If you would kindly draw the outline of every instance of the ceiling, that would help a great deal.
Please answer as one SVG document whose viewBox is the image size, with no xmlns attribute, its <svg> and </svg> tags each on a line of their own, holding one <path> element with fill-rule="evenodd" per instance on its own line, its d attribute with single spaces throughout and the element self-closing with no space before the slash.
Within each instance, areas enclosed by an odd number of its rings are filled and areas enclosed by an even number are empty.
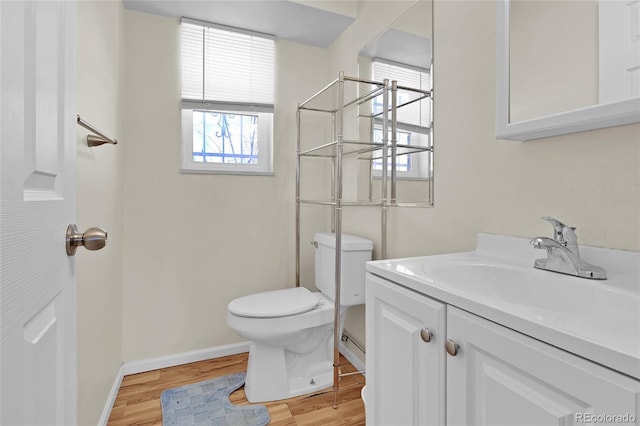
<svg viewBox="0 0 640 426">
<path fill-rule="evenodd" d="M 422 0 L 413 6 L 389 28 L 361 50 L 360 55 L 372 58 L 379 58 L 423 69 L 430 69 L 432 60 L 432 26 L 433 6 L 432 1 Z"/>
<path fill-rule="evenodd" d="M 326 48 L 356 19 L 347 13 L 327 10 L 332 2 L 306 2 L 283 0 L 165 0 L 123 0 L 126 9 L 175 18 L 185 17 L 270 34 L 282 39 L 313 46 Z M 357 3 L 354 1 L 342 1 L 346 3 Z"/>
<path fill-rule="evenodd" d="M 360 54 L 367 57 L 384 59 L 402 64 L 410 65 L 422 69 L 429 69 L 431 65 L 431 43 L 429 38 L 424 37 L 391 28 L 386 31 L 362 50 Z"/>
</svg>

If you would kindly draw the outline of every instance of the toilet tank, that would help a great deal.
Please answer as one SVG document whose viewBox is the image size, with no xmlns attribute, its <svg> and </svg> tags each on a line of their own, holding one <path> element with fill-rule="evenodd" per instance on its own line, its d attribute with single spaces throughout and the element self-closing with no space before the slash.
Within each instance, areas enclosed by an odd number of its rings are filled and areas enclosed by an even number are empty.
<svg viewBox="0 0 640 426">
<path fill-rule="evenodd" d="M 340 305 L 346 306 L 365 304 L 365 263 L 372 259 L 373 242 L 364 238 L 346 234 L 342 234 L 341 244 L 342 248 L 341 259 L 341 282 Z M 335 254 L 336 242 L 334 233 L 318 233 L 314 235 L 315 247 L 315 279 L 316 287 L 324 294 L 333 300 L 335 296 Z"/>
</svg>

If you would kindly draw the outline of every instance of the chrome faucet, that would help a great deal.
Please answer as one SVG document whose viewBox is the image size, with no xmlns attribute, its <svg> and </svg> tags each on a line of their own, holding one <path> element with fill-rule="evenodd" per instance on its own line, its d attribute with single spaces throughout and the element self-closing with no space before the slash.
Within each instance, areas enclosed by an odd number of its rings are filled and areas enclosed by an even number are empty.
<svg viewBox="0 0 640 426">
<path fill-rule="evenodd" d="M 543 219 L 549 222 L 554 227 L 554 238 L 540 237 L 536 237 L 529 242 L 535 249 L 547 249 L 547 259 L 536 259 L 534 263 L 535 268 L 576 276 L 584 278 L 605 280 L 607 278 L 605 269 L 588 263 L 580 258 L 577 242 L 577 237 L 574 227 L 568 227 L 561 222 L 553 218 L 543 215 Z"/>
</svg>

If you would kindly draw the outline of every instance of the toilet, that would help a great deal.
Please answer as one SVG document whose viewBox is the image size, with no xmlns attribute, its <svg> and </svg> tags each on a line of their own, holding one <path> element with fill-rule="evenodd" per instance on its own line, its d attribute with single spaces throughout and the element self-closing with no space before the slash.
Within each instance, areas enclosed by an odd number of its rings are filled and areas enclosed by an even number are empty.
<svg viewBox="0 0 640 426">
<path fill-rule="evenodd" d="M 335 282 L 335 233 L 318 233 L 314 236 L 315 256 L 315 282 L 319 292 L 312 292 L 304 287 L 297 287 L 258 293 L 234 299 L 228 304 L 227 321 L 230 328 L 250 342 L 249 358 L 245 386 L 246 398 L 251 402 L 263 402 L 284 399 L 330 387 L 333 382 L 333 333 Z M 340 312 L 339 330 L 341 335 L 347 307 L 365 303 L 365 263 L 371 259 L 373 243 L 367 239 L 342 233 Z"/>
</svg>

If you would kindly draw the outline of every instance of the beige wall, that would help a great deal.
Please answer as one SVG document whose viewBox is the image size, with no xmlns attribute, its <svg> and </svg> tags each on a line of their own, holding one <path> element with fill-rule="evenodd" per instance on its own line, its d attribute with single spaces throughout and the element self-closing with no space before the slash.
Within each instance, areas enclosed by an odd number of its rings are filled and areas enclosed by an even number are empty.
<svg viewBox="0 0 640 426">
<path fill-rule="evenodd" d="M 388 257 L 401 257 L 473 250 L 478 231 L 526 238 L 552 234 L 549 225 L 540 219 L 542 215 L 550 215 L 576 226 L 580 244 L 640 251 L 640 125 L 630 125 L 527 142 L 502 141 L 495 138 L 496 12 L 495 3 L 486 1 L 436 1 L 434 6 L 435 32 L 434 37 L 435 207 L 431 209 L 392 209 L 389 214 Z M 348 31 L 330 49 L 331 65 L 329 75 L 341 70 L 355 70 L 358 50 L 367 43 L 366 37 L 357 37 Z M 344 214 L 344 231 L 366 236 L 379 242 L 379 217 L 375 209 Z M 359 342 L 364 342 L 364 308 L 352 308 L 345 327 Z"/>
<path fill-rule="evenodd" d="M 124 113 L 125 199 L 124 321 L 123 340 L 124 360 L 129 361 L 167 355 L 242 341 L 226 324 L 226 304 L 234 298 L 255 292 L 293 286 L 295 269 L 294 259 L 295 105 L 326 83 L 326 50 L 278 40 L 277 45 L 274 138 L 274 160 L 275 176 L 252 176 L 180 174 L 180 138 L 179 21 L 132 11 L 125 11 L 126 64 Z"/>
<path fill-rule="evenodd" d="M 130 142 L 121 134 L 120 119 L 121 52 L 120 41 L 122 18 L 122 6 L 119 2 L 105 1 L 80 1 L 78 11 L 78 114 L 108 135 L 119 139 L 120 144 L 89 148 L 86 143 L 87 131 L 78 126 L 77 197 L 77 225 L 81 231 L 91 226 L 99 226 L 108 230 L 108 245 L 100 251 L 94 252 L 79 249 L 76 254 L 78 287 L 78 425 L 94 425 L 98 423 L 108 396 L 122 362 L 122 180 L 123 147 Z"/>
<path fill-rule="evenodd" d="M 79 228 L 96 225 L 109 229 L 109 246 L 101 252 L 79 254 L 79 292 L 80 424 L 95 424 L 120 361 L 133 361 L 241 341 L 226 325 L 226 303 L 237 296 L 294 285 L 295 105 L 313 94 L 341 71 L 356 75 L 358 50 L 401 16 L 414 2 L 366 2 L 359 5 L 359 19 L 327 50 L 278 41 L 275 134 L 275 176 L 179 175 L 180 157 L 178 21 L 120 9 L 119 5 L 109 2 L 82 2 L 80 7 L 79 84 L 79 113 L 122 142 L 116 147 L 88 148 L 78 141 Z M 539 218 L 547 213 L 576 226 L 581 244 L 636 250 L 640 250 L 640 125 L 632 125 L 522 143 L 495 140 L 495 3 L 473 1 L 435 2 L 435 207 L 431 209 L 392 209 L 389 214 L 389 257 L 399 257 L 472 250 L 478 231 L 524 237 L 550 234 L 549 226 Z M 379 254 L 379 213 L 373 208 L 344 209 L 344 231 L 374 239 Z M 303 207 L 303 245 L 315 230 L 327 230 L 329 216 L 313 207 Z M 364 310 L 352 308 L 346 329 L 364 343 Z M 303 253 L 303 285 L 313 282 L 312 249 Z M 123 58 L 118 55 L 115 43 L 121 31 L 124 35 Z M 120 81 L 118 71 L 123 64 L 127 67 Z M 123 86 L 121 103 L 117 96 L 118 85 Z M 95 188 L 100 188 L 105 196 L 94 197 Z"/>
<path fill-rule="evenodd" d="M 364 2 L 359 5 L 358 18 L 327 51 L 279 41 L 278 82 L 276 105 L 276 177 L 179 175 L 179 72 L 177 62 L 178 24 L 174 20 L 126 11 L 126 97 L 124 134 L 130 142 L 125 148 L 125 217 L 124 360 L 134 360 L 234 342 L 241 340 L 226 326 L 226 303 L 232 298 L 257 291 L 290 286 L 293 282 L 293 195 L 295 134 L 294 105 L 314 93 L 342 70 L 351 75 L 357 74 L 357 52 L 416 3 L 412 0 L 404 2 Z M 435 2 L 435 47 L 436 207 L 432 209 L 396 209 L 390 210 L 388 256 L 399 257 L 473 249 L 478 231 L 526 237 L 550 233 L 540 216 L 549 213 L 576 226 L 582 244 L 631 249 L 639 249 L 638 218 L 638 126 L 628 126 L 524 143 L 495 140 L 495 6 L 494 2 Z M 344 209 L 345 230 L 375 240 L 379 252 L 379 213 L 374 209 Z M 328 215 L 306 207 L 302 218 L 315 224 L 304 227 L 303 243 L 316 230 L 326 230 Z M 363 341 L 363 308 L 354 308 L 348 318 L 347 329 Z M 313 281 L 312 252 L 303 248 L 303 285 Z M 246 268 L 247 259 L 252 259 L 252 268 Z"/>
</svg>

